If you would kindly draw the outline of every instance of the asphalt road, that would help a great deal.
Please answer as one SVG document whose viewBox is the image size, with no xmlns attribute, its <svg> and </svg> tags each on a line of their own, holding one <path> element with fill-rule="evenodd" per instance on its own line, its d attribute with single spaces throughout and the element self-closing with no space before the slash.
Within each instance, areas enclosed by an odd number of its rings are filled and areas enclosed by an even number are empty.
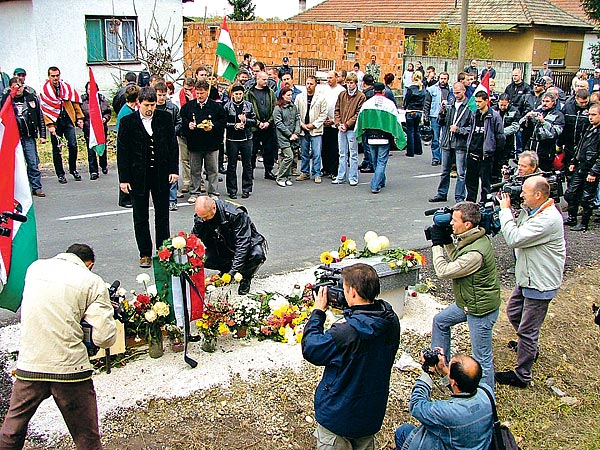
<svg viewBox="0 0 600 450">
<path fill-rule="evenodd" d="M 424 155 L 413 158 L 404 157 L 404 152 L 393 152 L 387 168 L 387 187 L 379 194 L 372 194 L 369 188 L 370 174 L 361 174 L 359 186 L 333 185 L 325 178 L 320 186 L 311 181 L 297 182 L 291 187 L 282 188 L 264 178 L 261 163 L 257 169 L 253 195 L 249 199 L 236 201 L 246 206 L 259 231 L 267 237 L 269 244 L 269 254 L 266 262 L 259 272 L 260 277 L 318 265 L 321 251 L 338 249 L 340 235 L 346 235 L 356 240 L 361 249 L 363 244 L 362 237 L 367 230 L 373 230 L 388 237 L 392 245 L 414 249 L 426 246 L 423 230 L 432 220 L 424 216 L 423 211 L 432 207 L 426 200 L 435 193 L 441 168 L 430 166 L 430 150 L 424 147 Z M 86 168 L 79 167 L 84 181 L 76 182 L 67 174 L 68 184 L 62 186 L 51 171 L 47 172 L 42 181 L 47 197 L 34 199 L 37 223 L 39 258 L 48 258 L 63 251 L 74 242 L 87 243 L 94 248 L 96 255 L 94 271 L 110 282 L 118 278 L 127 289 L 135 289 L 135 276 L 144 270 L 138 267 L 139 258 L 134 237 L 131 211 L 117 206 L 117 182 L 116 168 L 111 166 L 109 174 L 96 181 L 90 181 Z M 171 213 L 171 233 L 191 229 L 193 222 L 193 206 L 187 204 L 184 198 L 179 200 L 180 210 Z M 218 183 L 222 198 L 227 198 L 224 183 Z"/>
</svg>

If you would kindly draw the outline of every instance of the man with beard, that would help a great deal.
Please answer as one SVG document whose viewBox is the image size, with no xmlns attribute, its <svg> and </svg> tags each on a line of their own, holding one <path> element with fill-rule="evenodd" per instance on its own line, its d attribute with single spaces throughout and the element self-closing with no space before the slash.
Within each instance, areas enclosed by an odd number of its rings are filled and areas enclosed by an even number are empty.
<svg viewBox="0 0 600 450">
<path fill-rule="evenodd" d="M 498 113 L 503 121 L 505 140 L 505 144 L 501 147 L 497 147 L 492 171 L 492 183 L 496 183 L 501 181 L 501 170 L 503 166 L 508 164 L 508 160 L 515 158 L 515 138 L 516 134 L 519 129 L 519 121 L 521 117 L 518 109 L 511 105 L 509 97 L 506 93 L 499 96 L 498 104 L 492 108 Z"/>
<path fill-rule="evenodd" d="M 448 84 L 449 76 L 448 72 L 441 72 L 437 83 L 427 88 L 424 109 L 424 115 L 423 119 L 425 123 L 430 123 L 433 133 L 433 137 L 431 145 L 432 157 L 432 165 L 440 165 L 442 161 L 442 153 L 440 149 L 440 136 L 441 126 L 438 120 L 442 107 L 448 104 L 448 99 L 451 94 L 450 88 Z"/>
</svg>

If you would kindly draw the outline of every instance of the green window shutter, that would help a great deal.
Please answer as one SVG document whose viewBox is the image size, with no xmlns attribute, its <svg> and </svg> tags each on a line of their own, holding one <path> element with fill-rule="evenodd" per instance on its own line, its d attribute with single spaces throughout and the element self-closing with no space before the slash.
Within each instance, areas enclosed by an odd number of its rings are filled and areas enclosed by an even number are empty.
<svg viewBox="0 0 600 450">
<path fill-rule="evenodd" d="M 104 44 L 102 20 L 100 19 L 86 19 L 87 56 L 88 63 L 93 62 L 101 62 L 105 60 L 104 55 Z"/>
</svg>

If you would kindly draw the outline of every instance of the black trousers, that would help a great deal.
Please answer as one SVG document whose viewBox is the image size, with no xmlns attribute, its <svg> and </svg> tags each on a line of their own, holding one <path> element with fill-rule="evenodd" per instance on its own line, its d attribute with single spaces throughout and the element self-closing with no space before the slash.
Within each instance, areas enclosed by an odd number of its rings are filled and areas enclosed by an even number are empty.
<svg viewBox="0 0 600 450">
<path fill-rule="evenodd" d="M 323 172 L 324 174 L 333 175 L 337 175 L 338 171 L 339 159 L 338 134 L 337 128 L 328 127 L 324 127 L 322 142 L 322 148 L 321 152 Z"/>
<path fill-rule="evenodd" d="M 89 172 L 90 174 L 94 173 L 98 174 L 99 172 L 98 159 L 100 164 L 100 168 L 107 169 L 108 165 L 107 160 L 108 147 L 106 144 L 104 153 L 100 156 L 93 150 L 89 148 L 89 142 L 90 130 L 89 126 L 84 126 L 83 130 L 86 143 L 88 158 Z M 107 136 L 108 129 L 107 127 L 104 128 L 105 136 Z"/>
<path fill-rule="evenodd" d="M 262 148 L 263 163 L 266 172 L 271 172 L 273 169 L 277 153 L 277 146 L 274 127 L 270 126 L 265 129 L 258 129 L 253 132 L 252 153 L 252 168 L 255 169 L 258 150 Z"/>
<path fill-rule="evenodd" d="M 599 183 L 599 177 L 593 182 L 588 182 L 586 179 L 589 173 L 589 168 L 575 168 L 571 181 L 564 195 L 565 200 L 568 202 L 568 213 L 569 217 L 576 218 L 580 204 L 583 208 L 582 223 L 587 226 L 592 215 Z"/>
<path fill-rule="evenodd" d="M 262 264 L 266 259 L 266 254 L 264 244 L 259 244 L 252 247 L 248 253 L 243 267 L 240 271 L 244 279 L 248 280 L 252 278 Z M 228 251 L 216 252 L 210 252 L 207 247 L 205 267 L 209 269 L 217 270 L 223 273 L 229 272 L 231 270 L 234 253 Z"/>
<path fill-rule="evenodd" d="M 237 194 L 238 190 L 237 177 L 237 169 L 238 155 L 241 155 L 242 167 L 242 192 L 252 193 L 253 183 L 252 154 L 252 140 L 240 141 L 231 141 L 227 140 L 226 142 L 228 163 L 227 161 L 226 187 L 229 194 Z"/>
<path fill-rule="evenodd" d="M 132 192 L 131 197 L 133 208 L 133 216 L 135 236 L 140 256 L 152 256 L 152 242 L 149 223 L 149 199 L 151 194 L 153 200 L 154 210 L 156 249 L 160 247 L 165 239 L 169 238 L 170 234 L 169 223 L 169 192 L 170 188 L 169 184 L 161 180 L 154 174 L 149 173 L 146 178 L 148 183 L 146 191 L 140 194 Z"/>
<path fill-rule="evenodd" d="M 65 175 L 62 159 L 62 147 L 59 147 L 59 142 L 56 136 L 59 136 L 67 140 L 68 156 L 68 165 L 70 174 L 77 169 L 77 157 L 78 149 L 74 124 L 67 122 L 67 119 L 59 118 L 55 125 L 56 135 L 50 135 L 51 139 L 53 156 L 53 163 L 56 175 L 60 177 Z"/>
<path fill-rule="evenodd" d="M 479 188 L 479 183 L 481 179 L 481 194 L 480 201 L 484 201 L 487 199 L 487 195 L 491 193 L 491 175 L 493 162 L 493 158 L 489 157 L 485 159 L 476 159 L 468 153 L 467 158 L 466 172 L 465 179 L 467 191 L 466 201 L 477 202 L 477 195 Z"/>
</svg>

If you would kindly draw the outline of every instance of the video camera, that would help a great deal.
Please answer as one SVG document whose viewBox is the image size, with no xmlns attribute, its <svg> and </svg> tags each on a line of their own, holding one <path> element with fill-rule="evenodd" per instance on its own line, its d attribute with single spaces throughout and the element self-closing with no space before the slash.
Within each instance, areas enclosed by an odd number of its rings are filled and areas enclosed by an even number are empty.
<svg viewBox="0 0 600 450">
<path fill-rule="evenodd" d="M 21 222 L 23 223 L 27 221 L 27 217 L 18 213 L 12 213 L 7 211 L 0 213 L 0 237 L 10 237 L 12 230 L 8 227 L 2 226 L 2 224 L 8 223 L 8 219 L 13 219 L 11 220 Z"/>
<path fill-rule="evenodd" d="M 425 216 L 433 216 L 433 224 L 441 228 L 451 228 L 450 221 L 451 223 L 452 217 L 453 209 L 449 207 L 444 207 L 440 208 L 436 208 L 428 210 L 424 212 Z M 432 226 L 428 226 L 424 231 L 426 239 L 430 241 L 432 240 L 431 232 L 432 230 Z M 449 231 L 451 234 L 452 230 L 450 229 Z"/>
<path fill-rule="evenodd" d="M 513 173 L 508 180 L 491 186 L 491 193 L 503 192 L 508 193 L 510 197 L 511 204 L 516 206 L 521 204 L 521 194 L 524 181 L 530 177 L 535 176 L 544 176 L 550 187 L 550 193 L 549 198 L 553 198 L 555 202 L 559 202 L 564 193 L 563 186 L 563 181 L 565 181 L 565 175 L 560 171 L 550 171 L 546 172 L 541 172 L 520 176 L 517 174 Z M 498 204 L 498 197 L 492 193 L 489 198 Z"/>
<path fill-rule="evenodd" d="M 491 200 L 487 202 L 480 204 L 481 220 L 479 225 L 485 229 L 486 234 L 493 236 L 499 232 L 501 228 L 498 213 L 498 209 Z M 453 208 L 447 207 L 427 210 L 424 213 L 425 216 L 433 216 L 433 221 L 434 225 L 444 228 L 449 228 L 451 227 L 450 223 L 452 218 Z M 431 226 L 424 230 L 426 239 L 431 241 Z M 451 233 L 451 229 L 447 231 Z"/>
<path fill-rule="evenodd" d="M 123 306 L 119 301 L 118 289 L 120 286 L 120 281 L 116 279 L 108 289 L 110 299 L 114 312 L 114 319 L 124 323 L 126 322 L 126 314 Z M 100 348 L 94 344 L 92 337 L 93 332 L 93 328 L 89 323 L 82 319 L 81 324 L 84 333 L 83 342 L 87 348 L 88 356 L 95 356 Z"/>
<path fill-rule="evenodd" d="M 343 310 L 349 307 L 349 306 L 345 298 L 343 287 L 343 280 L 341 274 L 342 269 L 338 268 L 333 268 L 322 265 L 315 271 L 315 276 L 317 280 L 312 289 L 315 297 L 318 293 L 320 287 L 327 287 L 327 303 L 330 307 Z"/>
</svg>

